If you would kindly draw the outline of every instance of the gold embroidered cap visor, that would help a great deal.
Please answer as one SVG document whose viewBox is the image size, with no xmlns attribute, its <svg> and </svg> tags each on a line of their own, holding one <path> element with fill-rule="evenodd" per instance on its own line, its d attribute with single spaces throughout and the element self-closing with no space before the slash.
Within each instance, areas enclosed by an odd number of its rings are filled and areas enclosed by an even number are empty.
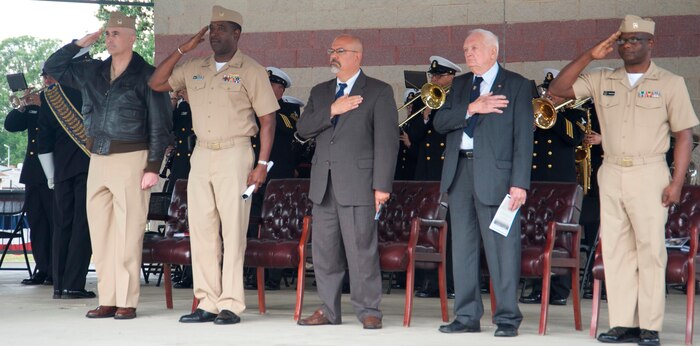
<svg viewBox="0 0 700 346">
<path fill-rule="evenodd" d="M 240 13 L 233 10 L 230 10 L 218 5 L 214 5 L 212 9 L 212 15 L 211 22 L 223 21 L 227 21 L 234 22 L 242 26 L 243 24 L 243 19 Z"/>
<path fill-rule="evenodd" d="M 642 32 L 654 35 L 655 26 L 655 22 L 648 18 L 642 18 L 638 16 L 632 15 L 626 15 L 622 22 L 620 26 L 619 31 L 623 33 Z"/>
<path fill-rule="evenodd" d="M 106 25 L 107 28 L 127 28 L 135 30 L 135 18 L 130 17 L 120 12 L 112 12 Z"/>
</svg>

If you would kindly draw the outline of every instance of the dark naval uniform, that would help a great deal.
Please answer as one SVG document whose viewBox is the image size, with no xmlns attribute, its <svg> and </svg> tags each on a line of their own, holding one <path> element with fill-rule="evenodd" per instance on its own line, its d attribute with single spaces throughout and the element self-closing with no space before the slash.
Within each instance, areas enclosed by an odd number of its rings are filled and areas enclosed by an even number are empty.
<svg viewBox="0 0 700 346">
<path fill-rule="evenodd" d="M 10 132 L 16 132 L 27 131 L 27 148 L 19 182 L 25 185 L 25 207 L 27 218 L 31 232 L 30 237 L 32 248 L 32 253 L 36 263 L 37 279 L 35 284 L 41 284 L 52 272 L 51 253 L 52 231 L 52 209 L 53 193 L 48 187 L 45 175 L 38 158 L 38 150 L 36 140 L 39 129 L 37 121 L 40 110 L 39 106 L 30 105 L 25 108 L 24 112 L 14 109 L 7 115 L 4 125 L 5 129 Z M 31 282 L 24 280 L 25 284 Z"/>
<path fill-rule="evenodd" d="M 177 106 L 173 111 L 173 131 L 175 140 L 173 149 L 175 153 L 173 157 L 171 170 L 169 178 L 171 182 L 168 186 L 168 192 L 171 192 L 174 187 L 174 182 L 180 179 L 187 179 L 190 169 L 190 159 L 194 146 L 194 141 L 189 137 L 193 134 L 192 117 L 191 109 L 189 103 L 183 100 Z M 193 143 L 191 147 L 189 143 Z"/>
<path fill-rule="evenodd" d="M 586 115 L 584 111 L 573 109 L 567 109 L 558 113 L 555 125 L 551 128 L 547 130 L 536 128 L 534 135 L 534 141 L 531 176 L 531 181 L 570 182 L 576 182 L 575 147 L 581 143 L 585 135 L 580 126 L 584 126 L 586 121 Z"/>
<path fill-rule="evenodd" d="M 446 136 L 435 131 L 433 124 L 433 119 L 438 110 L 431 110 L 429 119 L 426 123 L 420 114 L 415 117 L 416 121 L 411 120 L 411 125 L 408 131 L 411 142 L 417 149 L 417 154 L 415 176 L 415 180 L 430 181 L 439 181 L 441 177 L 444 158 Z"/>
<path fill-rule="evenodd" d="M 280 108 L 276 113 L 276 126 L 274 140 L 270 155 L 270 159 L 274 164 L 268 175 L 268 179 L 291 178 L 295 177 L 294 170 L 298 162 L 300 153 L 296 152 L 292 144 L 294 141 L 294 134 L 296 131 L 296 122 L 300 113 L 300 105 L 286 102 L 280 99 L 279 102 Z M 259 149 L 259 138 L 256 134 L 252 139 L 253 148 L 255 153 L 255 160 L 258 161 Z M 257 194 L 264 195 L 264 190 L 260 190 Z"/>
<path fill-rule="evenodd" d="M 57 119 L 47 102 L 44 93 L 41 93 L 42 105 L 38 120 L 39 134 L 37 140 L 39 154 L 53 153 L 54 170 L 54 225 L 53 248 L 53 275 L 54 297 L 58 298 L 67 289 L 66 295 L 70 297 L 72 292 L 84 289 L 92 251 L 86 212 L 86 187 L 89 162 L 89 157 L 74 141 L 66 132 Z M 68 87 L 62 87 L 65 94 L 77 110 L 82 109 L 82 99 L 79 91 Z"/>
</svg>

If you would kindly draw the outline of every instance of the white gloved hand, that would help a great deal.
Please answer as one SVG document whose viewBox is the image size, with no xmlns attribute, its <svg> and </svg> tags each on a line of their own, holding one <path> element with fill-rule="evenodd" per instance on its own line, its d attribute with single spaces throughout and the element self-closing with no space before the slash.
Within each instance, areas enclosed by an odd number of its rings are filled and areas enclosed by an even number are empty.
<svg viewBox="0 0 700 346">
<path fill-rule="evenodd" d="M 54 179 L 52 178 L 47 178 L 47 184 L 49 189 L 53 190 L 54 188 Z"/>
</svg>

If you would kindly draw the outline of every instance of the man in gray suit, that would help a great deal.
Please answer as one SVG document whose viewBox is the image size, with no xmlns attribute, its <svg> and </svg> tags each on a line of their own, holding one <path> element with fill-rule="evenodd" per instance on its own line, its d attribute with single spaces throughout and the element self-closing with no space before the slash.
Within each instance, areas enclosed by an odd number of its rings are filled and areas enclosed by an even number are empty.
<svg viewBox="0 0 700 346">
<path fill-rule="evenodd" d="M 381 278 L 374 215 L 390 197 L 399 141 L 398 115 L 392 89 L 388 84 L 366 76 L 360 68 L 362 57 L 362 44 L 358 38 L 350 35 L 336 36 L 329 51 L 331 71 L 338 77 L 317 85 L 311 91 L 309 101 L 297 124 L 298 134 L 305 138 L 315 138 L 316 150 L 312 160 L 310 198 L 313 202 L 313 261 L 318 292 L 323 305 L 309 317 L 299 320 L 299 325 L 341 324 L 340 302 L 342 281 L 348 267 L 351 287 L 351 300 L 355 313 L 365 329 L 380 329 L 382 316 L 379 306 L 381 298 Z"/>
<path fill-rule="evenodd" d="M 517 304 L 517 293 L 520 271 L 520 222 L 517 213 L 508 234 L 504 236 L 488 228 L 501 202 L 508 193 L 511 197 L 509 207 L 512 211 L 518 209 L 525 201 L 530 182 L 530 169 L 533 146 L 532 82 L 517 74 L 504 69 L 497 63 L 498 51 L 498 38 L 489 31 L 477 29 L 470 32 L 463 45 L 466 63 L 472 72 L 455 78 L 447 100 L 434 119 L 434 127 L 439 132 L 447 134 L 447 144 L 441 182 L 441 190 L 448 193 L 451 215 L 455 292 L 455 321 L 438 329 L 444 333 L 479 332 L 483 308 L 479 286 L 480 246 L 483 241 L 484 249 L 497 303 L 494 320 L 498 326 L 494 336 L 517 336 L 522 316 Z"/>
</svg>

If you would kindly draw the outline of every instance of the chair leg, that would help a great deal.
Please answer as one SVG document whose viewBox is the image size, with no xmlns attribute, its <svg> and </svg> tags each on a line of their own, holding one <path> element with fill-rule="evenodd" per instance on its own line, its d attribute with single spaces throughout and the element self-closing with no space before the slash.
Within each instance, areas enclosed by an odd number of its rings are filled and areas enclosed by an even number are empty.
<svg viewBox="0 0 700 346">
<path fill-rule="evenodd" d="M 404 319 L 403 323 L 404 327 L 409 327 L 410 325 L 412 313 L 412 308 L 414 296 L 415 276 L 415 269 L 414 264 L 409 264 L 406 273 L 406 289 L 405 300 Z"/>
<path fill-rule="evenodd" d="M 446 264 L 442 262 L 438 264 L 438 276 L 439 290 L 439 294 L 441 309 L 441 313 L 443 322 L 449 322 L 448 306 L 447 301 L 447 294 L 446 271 Z"/>
<path fill-rule="evenodd" d="M 571 268 L 572 288 L 572 297 L 573 301 L 572 302 L 574 314 L 575 329 L 580 331 L 582 328 L 581 312 L 580 299 L 580 288 L 578 272 L 578 268 Z"/>
<path fill-rule="evenodd" d="M 595 279 L 594 277 L 593 282 L 592 310 L 591 318 L 591 322 L 589 335 L 594 338 L 597 336 L 598 324 L 599 315 L 600 311 L 601 293 L 601 280 Z"/>
<path fill-rule="evenodd" d="M 686 307 L 686 324 L 685 345 L 692 345 L 693 334 L 694 324 L 694 312 L 695 290 L 696 290 L 694 277 L 691 274 L 691 280 L 689 280 L 687 284 L 686 295 L 687 302 Z"/>
<path fill-rule="evenodd" d="M 193 297 L 193 301 L 191 309 L 191 312 L 195 312 L 196 308 L 197 309 L 199 302 L 199 300 L 195 297 Z"/>
<path fill-rule="evenodd" d="M 266 314 L 265 297 L 265 286 L 264 267 L 256 267 L 257 283 L 258 300 L 259 310 L 259 314 Z"/>
<path fill-rule="evenodd" d="M 173 309 L 172 285 L 171 272 L 171 266 L 167 263 L 163 263 L 163 271 L 166 300 L 166 309 Z"/>
<path fill-rule="evenodd" d="M 545 335 L 546 331 L 548 316 L 549 300 L 550 296 L 551 282 L 551 270 L 545 267 L 542 280 L 541 307 L 539 326 L 539 335 Z"/>
<path fill-rule="evenodd" d="M 297 321 L 299 320 L 301 315 L 303 302 L 304 293 L 305 277 L 305 269 L 302 258 L 302 263 L 298 266 L 297 271 L 297 282 L 295 311 L 294 312 L 294 320 Z"/>
<path fill-rule="evenodd" d="M 32 271 L 30 263 L 28 258 L 28 254 L 26 244 L 24 237 L 24 229 L 22 228 L 19 233 L 20 239 L 21 240 L 24 257 L 28 272 L 30 277 L 32 277 Z M 10 243 L 9 241 L 7 245 L 9 247 Z M 22 221 L 22 226 L 24 226 L 23 223 Z"/>
</svg>

